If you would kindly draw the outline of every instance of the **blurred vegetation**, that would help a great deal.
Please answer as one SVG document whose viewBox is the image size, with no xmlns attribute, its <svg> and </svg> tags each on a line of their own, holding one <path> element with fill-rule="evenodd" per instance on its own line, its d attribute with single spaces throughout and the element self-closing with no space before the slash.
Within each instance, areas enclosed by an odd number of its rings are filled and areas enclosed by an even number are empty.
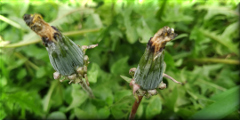
<svg viewBox="0 0 240 120">
<path fill-rule="evenodd" d="M 158 92 L 159 94 L 148 99 L 144 98 L 137 112 L 136 118 L 160 119 L 185 119 L 189 118 L 198 119 L 239 119 L 239 47 L 239 5 L 238 0 L 217 1 L 213 0 L 200 1 L 190 0 L 179 1 L 135 0 L 85 0 L 55 1 L 49 0 L 41 1 L 29 0 L 18 2 L 20 1 L 1 1 L 0 22 L 0 49 L 1 75 L 0 79 L 1 83 L 0 119 L 31 119 L 35 118 L 82 119 L 127 119 L 134 101 L 131 88 L 120 76 L 130 77 L 128 70 L 133 67 L 137 67 L 139 61 L 145 49 L 147 41 L 159 29 L 165 26 L 173 27 L 179 36 L 173 41 L 168 43 L 165 50 L 166 73 L 181 82 L 186 83 L 181 86 L 165 79 L 164 82 L 167 83 L 167 88 Z M 72 39 L 77 44 L 81 45 L 100 44 L 95 49 L 88 50 L 86 54 L 90 57 L 89 75 L 90 85 L 97 99 L 89 99 L 87 93 L 83 91 L 79 85 L 73 84 L 69 85 L 67 81 L 61 82 L 54 80 L 52 74 L 54 71 L 50 63 L 46 49 L 41 43 L 40 38 L 25 25 L 22 16 L 27 13 L 27 14 L 40 13 L 46 21 L 60 29 L 63 33 Z"/>
</svg>

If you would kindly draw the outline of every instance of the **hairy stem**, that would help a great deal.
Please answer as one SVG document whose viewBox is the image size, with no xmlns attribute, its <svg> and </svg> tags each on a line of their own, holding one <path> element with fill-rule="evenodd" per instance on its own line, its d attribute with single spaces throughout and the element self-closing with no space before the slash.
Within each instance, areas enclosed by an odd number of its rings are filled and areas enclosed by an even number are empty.
<svg viewBox="0 0 240 120">
<path fill-rule="evenodd" d="M 179 82 L 170 76 L 164 73 L 163 72 L 163 77 L 167 78 L 171 80 L 176 83 L 181 84 L 183 83 Z"/>
<path fill-rule="evenodd" d="M 93 93 L 91 89 L 86 83 L 84 80 L 81 80 L 78 78 L 76 78 L 80 80 L 80 82 L 79 83 L 85 91 L 89 94 L 90 98 L 95 98 Z"/>
<path fill-rule="evenodd" d="M 131 111 L 129 118 L 129 120 L 133 120 L 134 118 L 140 103 L 141 103 L 141 101 L 143 97 L 144 96 L 138 96 L 138 100 L 135 100 L 134 104 Z"/>
</svg>

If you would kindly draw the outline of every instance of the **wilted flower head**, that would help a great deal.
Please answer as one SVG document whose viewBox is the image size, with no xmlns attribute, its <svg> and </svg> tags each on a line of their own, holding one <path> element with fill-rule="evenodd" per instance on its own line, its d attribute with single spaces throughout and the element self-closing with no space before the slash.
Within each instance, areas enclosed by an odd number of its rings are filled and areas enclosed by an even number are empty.
<svg viewBox="0 0 240 120">
<path fill-rule="evenodd" d="M 141 58 L 138 66 L 136 72 L 135 70 L 134 79 L 135 83 L 141 87 L 141 89 L 146 90 L 152 90 L 158 87 L 163 77 L 163 73 L 165 69 L 164 60 L 164 50 L 166 43 L 173 39 L 178 35 L 174 33 L 174 29 L 166 26 L 161 29 L 151 38 L 150 39 L 147 45 L 145 52 Z"/>
<path fill-rule="evenodd" d="M 79 67 L 82 67 L 84 63 L 83 58 L 84 54 L 81 48 L 76 45 L 73 41 L 63 35 L 62 34 L 58 29 L 52 26 L 51 26 L 43 20 L 42 16 L 38 14 L 28 15 L 30 14 L 25 14 L 24 16 L 24 20 L 28 26 L 42 38 L 43 43 L 46 48 L 47 49 L 50 61 L 54 69 L 62 75 L 70 75 L 74 73 L 76 73 L 76 69 Z"/>
</svg>

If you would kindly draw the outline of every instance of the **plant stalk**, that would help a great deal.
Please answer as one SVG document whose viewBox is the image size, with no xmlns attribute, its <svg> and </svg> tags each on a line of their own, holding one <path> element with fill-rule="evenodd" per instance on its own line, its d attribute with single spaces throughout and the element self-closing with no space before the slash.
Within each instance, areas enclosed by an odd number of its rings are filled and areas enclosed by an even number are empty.
<svg viewBox="0 0 240 120">
<path fill-rule="evenodd" d="M 190 61 L 200 62 L 205 63 L 209 62 L 213 63 L 217 63 L 232 64 L 239 65 L 240 63 L 240 61 L 239 60 L 225 59 L 211 58 L 199 58 L 197 59 L 190 59 Z"/>
<path fill-rule="evenodd" d="M 134 118 L 140 103 L 141 103 L 141 101 L 143 97 L 144 96 L 138 96 L 138 100 L 136 99 L 132 108 L 129 118 L 129 120 L 133 120 Z"/>
<path fill-rule="evenodd" d="M 80 84 L 85 91 L 89 94 L 90 98 L 95 98 L 93 93 L 91 89 L 84 80 L 82 80 L 78 78 L 76 78 L 80 80 L 79 84 Z"/>
<path fill-rule="evenodd" d="M 39 39 L 35 40 L 27 41 L 15 43 L 4 46 L 1 47 L 5 48 L 11 48 L 24 46 L 37 43 L 41 41 L 42 40 Z M 100 30 L 100 28 L 96 28 L 94 29 L 89 29 L 76 31 L 64 32 L 63 35 L 69 36 L 82 34 L 87 33 L 96 32 Z"/>
</svg>

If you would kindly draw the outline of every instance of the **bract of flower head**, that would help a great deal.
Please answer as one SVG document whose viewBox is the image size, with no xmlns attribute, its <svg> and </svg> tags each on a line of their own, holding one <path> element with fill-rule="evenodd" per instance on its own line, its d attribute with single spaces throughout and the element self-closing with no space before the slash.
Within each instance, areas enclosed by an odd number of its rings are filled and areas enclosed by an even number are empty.
<svg viewBox="0 0 240 120">
<path fill-rule="evenodd" d="M 78 67 L 82 67 L 84 63 L 83 62 L 83 51 L 72 41 L 68 38 L 64 36 L 57 36 L 56 39 L 57 42 L 50 42 L 46 48 L 47 49 L 50 61 L 54 69 L 60 73 L 62 75 L 70 75 L 74 73 L 76 73 Z"/>
</svg>

